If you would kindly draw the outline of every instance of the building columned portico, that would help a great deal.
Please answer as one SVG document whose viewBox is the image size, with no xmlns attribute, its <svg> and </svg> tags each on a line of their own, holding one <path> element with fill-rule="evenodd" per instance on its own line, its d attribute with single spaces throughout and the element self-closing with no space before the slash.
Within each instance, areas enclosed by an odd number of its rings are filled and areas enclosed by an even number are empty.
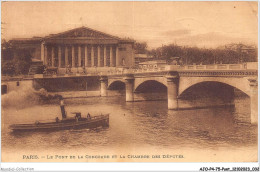
<svg viewBox="0 0 260 172">
<path fill-rule="evenodd" d="M 109 67 L 124 66 L 123 61 L 124 59 L 119 59 L 118 50 L 119 44 L 94 44 L 80 43 L 82 44 L 76 43 L 66 43 L 68 44 L 62 43 L 58 44 L 48 43 L 47 41 L 43 43 L 42 48 L 45 50 L 42 50 L 41 59 L 45 65 L 52 67 L 57 67 L 61 68 L 70 67 Z"/>
<path fill-rule="evenodd" d="M 134 41 L 129 39 L 123 39 L 98 31 L 86 27 L 82 27 L 74 29 L 68 31 L 56 34 L 52 34 L 48 36 L 40 38 L 20 39 L 15 39 L 11 41 L 19 48 L 21 46 L 34 41 L 33 46 L 31 43 L 31 49 L 33 58 L 36 59 L 41 60 L 45 66 L 52 68 L 58 68 L 59 72 L 66 71 L 69 67 L 72 72 L 77 70 L 84 69 L 92 68 L 96 69 L 112 67 L 133 67 L 135 63 L 134 60 L 134 54 L 133 47 Z"/>
</svg>

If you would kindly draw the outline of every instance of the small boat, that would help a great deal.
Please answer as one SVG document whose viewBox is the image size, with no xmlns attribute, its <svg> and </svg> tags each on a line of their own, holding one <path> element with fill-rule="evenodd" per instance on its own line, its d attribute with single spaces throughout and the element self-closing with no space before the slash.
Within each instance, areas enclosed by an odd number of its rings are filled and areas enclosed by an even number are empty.
<svg viewBox="0 0 260 172">
<path fill-rule="evenodd" d="M 58 117 L 56 117 L 55 122 L 48 122 L 42 123 L 38 121 L 32 124 L 14 124 L 9 126 L 9 128 L 14 131 L 12 132 L 25 131 L 54 131 L 58 130 L 75 129 L 81 129 L 85 128 L 90 129 L 101 127 L 109 127 L 109 114 L 102 114 L 98 116 L 93 116 L 92 118 L 88 112 L 88 114 L 86 118 L 85 117 L 81 117 L 81 113 L 79 112 L 73 112 L 74 115 L 75 113 L 75 118 L 67 118 L 67 115 L 64 106 L 63 99 L 61 102 L 61 109 L 62 117 L 61 121 Z"/>
</svg>

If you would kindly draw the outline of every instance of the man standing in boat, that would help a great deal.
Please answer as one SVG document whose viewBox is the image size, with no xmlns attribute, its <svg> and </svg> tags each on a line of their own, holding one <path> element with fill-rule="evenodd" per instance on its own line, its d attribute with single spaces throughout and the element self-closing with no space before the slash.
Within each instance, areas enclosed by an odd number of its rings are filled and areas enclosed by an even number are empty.
<svg viewBox="0 0 260 172">
<path fill-rule="evenodd" d="M 65 119 L 67 117 L 64 105 L 64 100 L 62 96 L 60 98 L 60 106 L 62 115 L 62 119 Z"/>
</svg>

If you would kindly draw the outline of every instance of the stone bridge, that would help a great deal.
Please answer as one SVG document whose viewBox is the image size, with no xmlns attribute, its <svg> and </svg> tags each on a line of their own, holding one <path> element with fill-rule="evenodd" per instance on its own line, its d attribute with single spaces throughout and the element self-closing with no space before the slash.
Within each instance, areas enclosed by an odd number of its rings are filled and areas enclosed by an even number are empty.
<svg viewBox="0 0 260 172">
<path fill-rule="evenodd" d="M 130 102 L 134 100 L 134 93 L 140 85 L 144 84 L 148 81 L 153 81 L 158 82 L 162 84 L 167 87 L 168 101 L 168 109 L 178 109 L 178 98 L 184 91 L 193 86 L 200 83 L 207 82 L 216 82 L 226 84 L 231 86 L 240 90 L 246 94 L 250 97 L 251 105 L 251 123 L 256 124 L 258 123 L 258 82 L 257 75 L 258 71 L 257 68 L 249 68 L 245 66 L 238 64 L 232 64 L 228 65 L 224 65 L 220 68 L 215 67 L 218 65 L 198 65 L 200 66 L 192 65 L 183 67 L 177 66 L 168 66 L 163 70 L 128 70 L 121 73 L 111 73 L 107 75 L 101 75 L 101 96 L 107 96 L 107 90 L 111 88 L 112 85 L 119 82 L 125 84 L 126 96 L 126 101 Z M 240 68 L 234 68 L 235 65 Z"/>
<path fill-rule="evenodd" d="M 208 82 L 225 84 L 240 90 L 250 97 L 251 109 L 251 123 L 256 124 L 258 123 L 258 70 L 258 63 L 246 63 L 242 64 L 229 64 L 207 65 L 194 65 L 180 66 L 174 65 L 161 68 L 150 68 L 121 70 L 117 70 L 101 73 L 90 73 L 76 74 L 76 76 L 65 75 L 63 76 L 36 75 L 33 80 L 48 78 L 55 78 L 78 77 L 100 76 L 100 92 L 101 96 L 107 96 L 107 90 L 111 89 L 115 85 L 120 84 L 125 86 L 126 96 L 126 101 L 130 102 L 134 100 L 134 92 L 149 82 L 154 82 L 159 83 L 167 88 L 168 100 L 168 109 L 178 109 L 178 98 L 188 89 L 194 85 L 208 83 Z M 17 81 L 9 84 L 9 87 L 17 85 Z M 28 86 L 24 83 L 24 81 L 22 85 Z M 231 90 L 227 88 L 226 92 Z"/>
</svg>

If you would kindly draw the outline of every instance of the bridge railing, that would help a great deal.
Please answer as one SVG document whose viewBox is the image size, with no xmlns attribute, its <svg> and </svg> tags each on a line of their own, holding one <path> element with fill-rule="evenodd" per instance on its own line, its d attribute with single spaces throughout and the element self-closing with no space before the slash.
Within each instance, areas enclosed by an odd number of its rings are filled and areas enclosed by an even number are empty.
<svg viewBox="0 0 260 172">
<path fill-rule="evenodd" d="M 166 70 L 241 70 L 252 69 L 256 69 L 257 71 L 257 62 L 249 62 L 251 63 L 234 64 L 221 64 L 203 65 L 187 65 L 183 66 L 177 65 L 168 65 L 166 66 Z"/>
<path fill-rule="evenodd" d="M 149 68 L 143 69 L 145 68 L 129 69 L 124 69 L 126 70 L 110 73 L 111 74 L 121 74 L 140 73 L 144 73 L 155 72 L 173 70 L 241 70 L 252 69 L 256 69 L 257 71 L 257 67 L 258 63 L 256 62 L 251 62 L 251 63 L 233 64 L 220 64 L 202 65 L 187 65 L 183 66 L 179 65 L 166 65 L 165 67 Z"/>
<path fill-rule="evenodd" d="M 141 68 L 135 69 L 126 69 L 120 72 L 115 73 L 113 74 L 123 74 L 136 73 L 146 73 L 153 72 L 164 71 L 167 69 L 164 67 L 161 67 L 157 68 L 153 68 L 145 69 Z M 112 74 L 114 73 L 110 73 L 111 74 Z"/>
<path fill-rule="evenodd" d="M 44 78 L 53 77 L 51 78 L 60 77 L 65 77 L 84 76 L 88 76 L 107 75 L 121 75 L 125 74 L 142 73 L 147 73 L 164 71 L 175 70 L 240 70 L 253 69 L 257 70 L 258 66 L 258 62 L 247 62 L 249 63 L 235 64 L 221 64 L 201 65 L 187 65 L 183 66 L 177 65 L 167 65 L 164 67 L 149 68 L 143 69 L 145 68 L 125 69 L 112 69 L 105 72 L 97 72 L 99 71 L 81 73 L 57 74 L 45 75 L 47 74 L 38 74 L 33 77 L 36 78 Z"/>
</svg>

